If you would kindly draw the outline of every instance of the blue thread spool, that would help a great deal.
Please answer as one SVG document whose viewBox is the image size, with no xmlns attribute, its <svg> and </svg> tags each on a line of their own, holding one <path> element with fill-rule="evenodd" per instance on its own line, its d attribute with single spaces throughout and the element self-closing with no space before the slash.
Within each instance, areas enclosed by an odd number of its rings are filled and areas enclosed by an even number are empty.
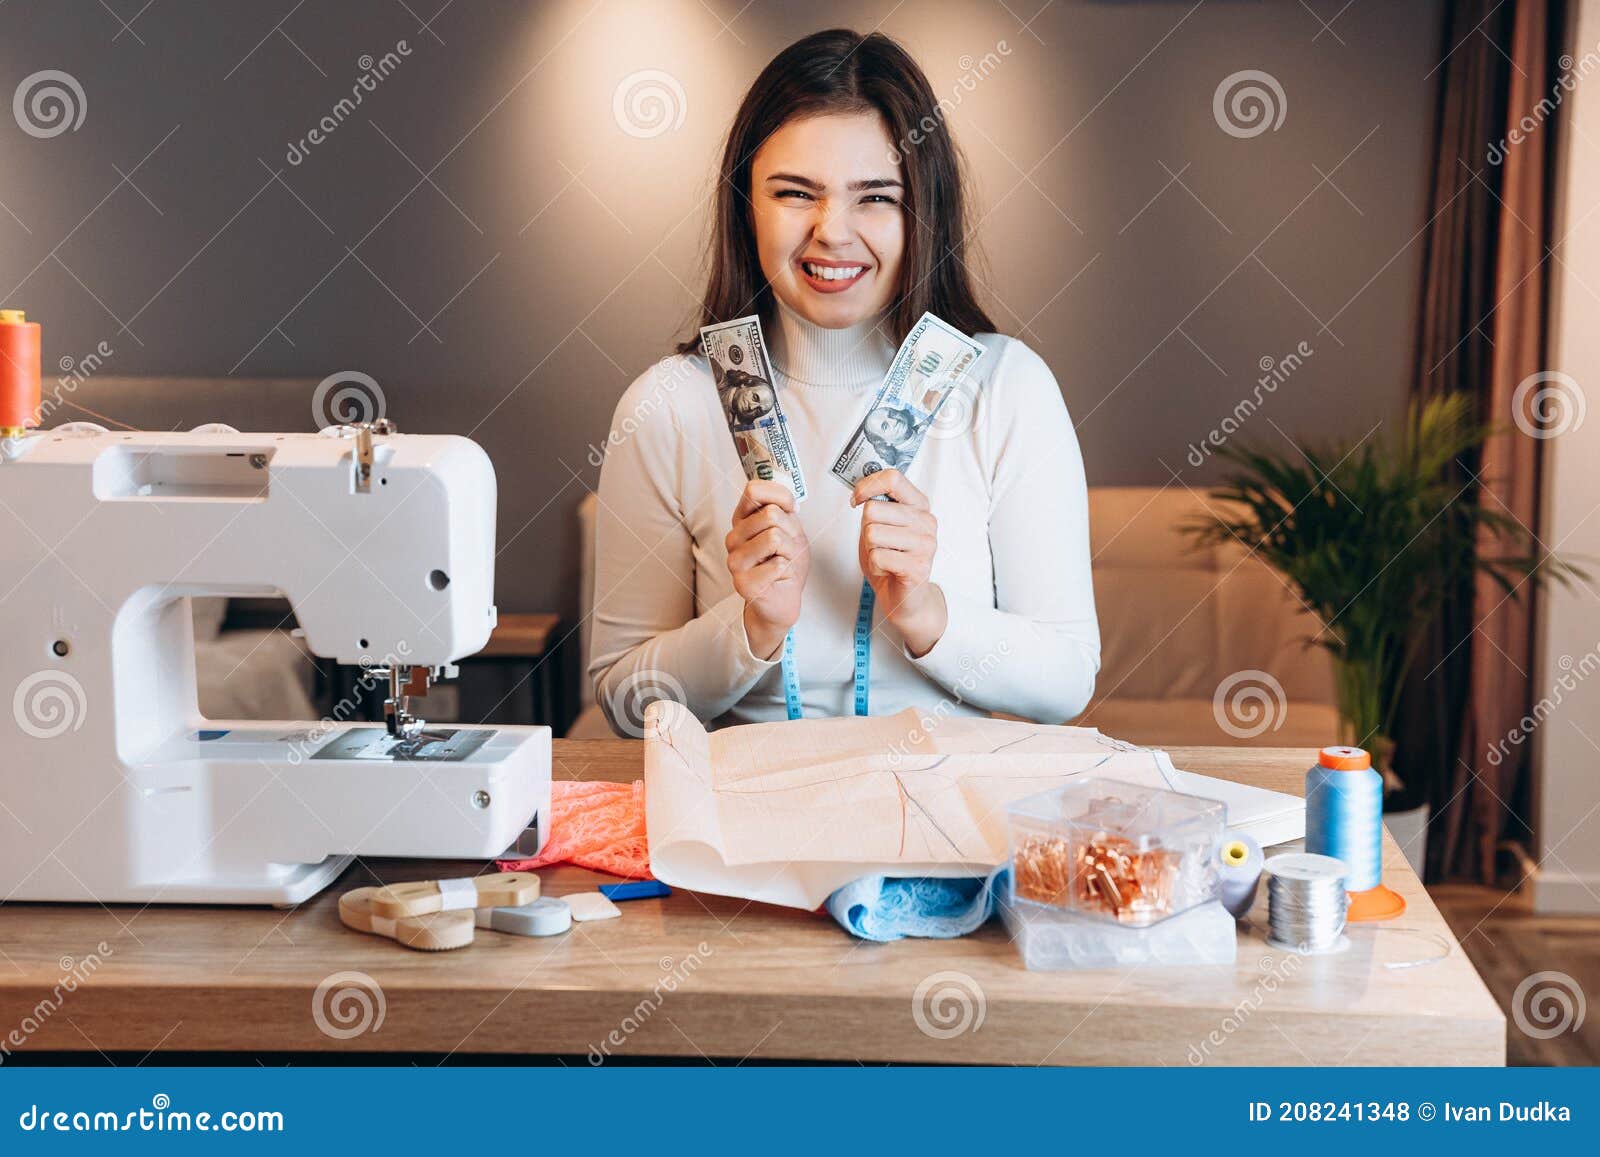
<svg viewBox="0 0 1600 1157">
<path fill-rule="evenodd" d="M 1347 866 L 1346 888 L 1350 895 L 1349 921 L 1385 919 L 1405 912 L 1404 899 L 1381 884 L 1383 778 L 1371 765 L 1370 754 L 1360 748 L 1344 746 L 1323 747 L 1317 764 L 1306 775 L 1306 851 L 1337 858 Z"/>
</svg>

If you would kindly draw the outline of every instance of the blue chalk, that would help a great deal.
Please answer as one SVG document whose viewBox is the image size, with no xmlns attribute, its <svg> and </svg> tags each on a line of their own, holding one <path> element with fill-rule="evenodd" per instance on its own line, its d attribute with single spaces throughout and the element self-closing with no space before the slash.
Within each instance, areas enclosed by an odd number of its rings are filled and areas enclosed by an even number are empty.
<svg viewBox="0 0 1600 1157">
<path fill-rule="evenodd" d="M 616 884 L 600 885 L 598 890 L 613 901 L 621 901 L 646 898 L 662 897 L 671 895 L 671 889 L 659 881 L 652 880 Z"/>
</svg>

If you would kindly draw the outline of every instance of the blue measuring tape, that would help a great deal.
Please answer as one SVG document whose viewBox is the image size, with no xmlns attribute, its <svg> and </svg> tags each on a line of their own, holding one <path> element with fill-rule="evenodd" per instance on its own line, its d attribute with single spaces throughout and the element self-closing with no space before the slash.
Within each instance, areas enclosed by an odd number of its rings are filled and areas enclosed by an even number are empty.
<svg viewBox="0 0 1600 1157">
<path fill-rule="evenodd" d="M 854 715 L 865 716 L 869 714 L 870 651 L 875 594 L 869 582 L 864 579 L 855 623 L 853 649 L 853 668 Z M 781 670 L 788 720 L 802 719 L 801 692 L 795 666 L 795 645 L 794 632 L 792 628 L 785 638 L 782 651 Z"/>
</svg>

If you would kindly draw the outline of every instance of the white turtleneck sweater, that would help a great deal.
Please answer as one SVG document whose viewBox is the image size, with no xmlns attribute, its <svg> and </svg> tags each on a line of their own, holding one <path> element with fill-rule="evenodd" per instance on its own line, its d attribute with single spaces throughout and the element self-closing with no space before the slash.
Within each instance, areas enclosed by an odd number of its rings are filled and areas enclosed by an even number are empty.
<svg viewBox="0 0 1600 1157">
<path fill-rule="evenodd" d="M 979 402 L 958 435 L 927 438 L 906 476 L 927 495 L 939 525 L 931 579 L 944 590 L 949 624 L 934 648 L 914 659 L 893 627 L 877 617 L 871 645 L 871 714 L 886 714 L 911 706 L 933 715 L 1003 712 L 1052 723 L 1073 719 L 1089 701 L 1099 663 L 1099 639 L 1091 582 L 1086 489 L 1080 450 L 1057 384 L 1045 363 L 1020 340 L 982 333 Z M 743 600 L 733 589 L 723 542 L 745 481 L 704 356 L 679 354 L 656 363 L 629 387 L 616 409 L 600 481 L 591 675 L 597 700 L 618 732 L 638 735 L 644 702 L 671 695 L 711 726 L 787 718 L 778 658 L 752 654 L 743 625 Z M 810 545 L 811 563 L 795 633 L 796 667 L 807 717 L 852 714 L 853 634 L 862 580 L 857 551 L 861 515 L 829 468 L 868 408 L 895 350 L 873 322 L 842 330 L 822 330 L 782 306 L 767 330 L 780 400 L 809 490 L 798 512 Z"/>
</svg>

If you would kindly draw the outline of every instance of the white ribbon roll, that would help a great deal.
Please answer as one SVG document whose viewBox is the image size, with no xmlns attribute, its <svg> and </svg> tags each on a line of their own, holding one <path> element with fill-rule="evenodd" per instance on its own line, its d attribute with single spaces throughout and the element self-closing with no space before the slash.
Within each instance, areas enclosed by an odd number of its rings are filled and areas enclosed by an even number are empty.
<svg viewBox="0 0 1600 1157">
<path fill-rule="evenodd" d="M 478 905 L 479 892 L 473 880 L 469 878 L 436 880 L 442 898 L 441 911 L 465 909 L 475 909 Z"/>
</svg>

